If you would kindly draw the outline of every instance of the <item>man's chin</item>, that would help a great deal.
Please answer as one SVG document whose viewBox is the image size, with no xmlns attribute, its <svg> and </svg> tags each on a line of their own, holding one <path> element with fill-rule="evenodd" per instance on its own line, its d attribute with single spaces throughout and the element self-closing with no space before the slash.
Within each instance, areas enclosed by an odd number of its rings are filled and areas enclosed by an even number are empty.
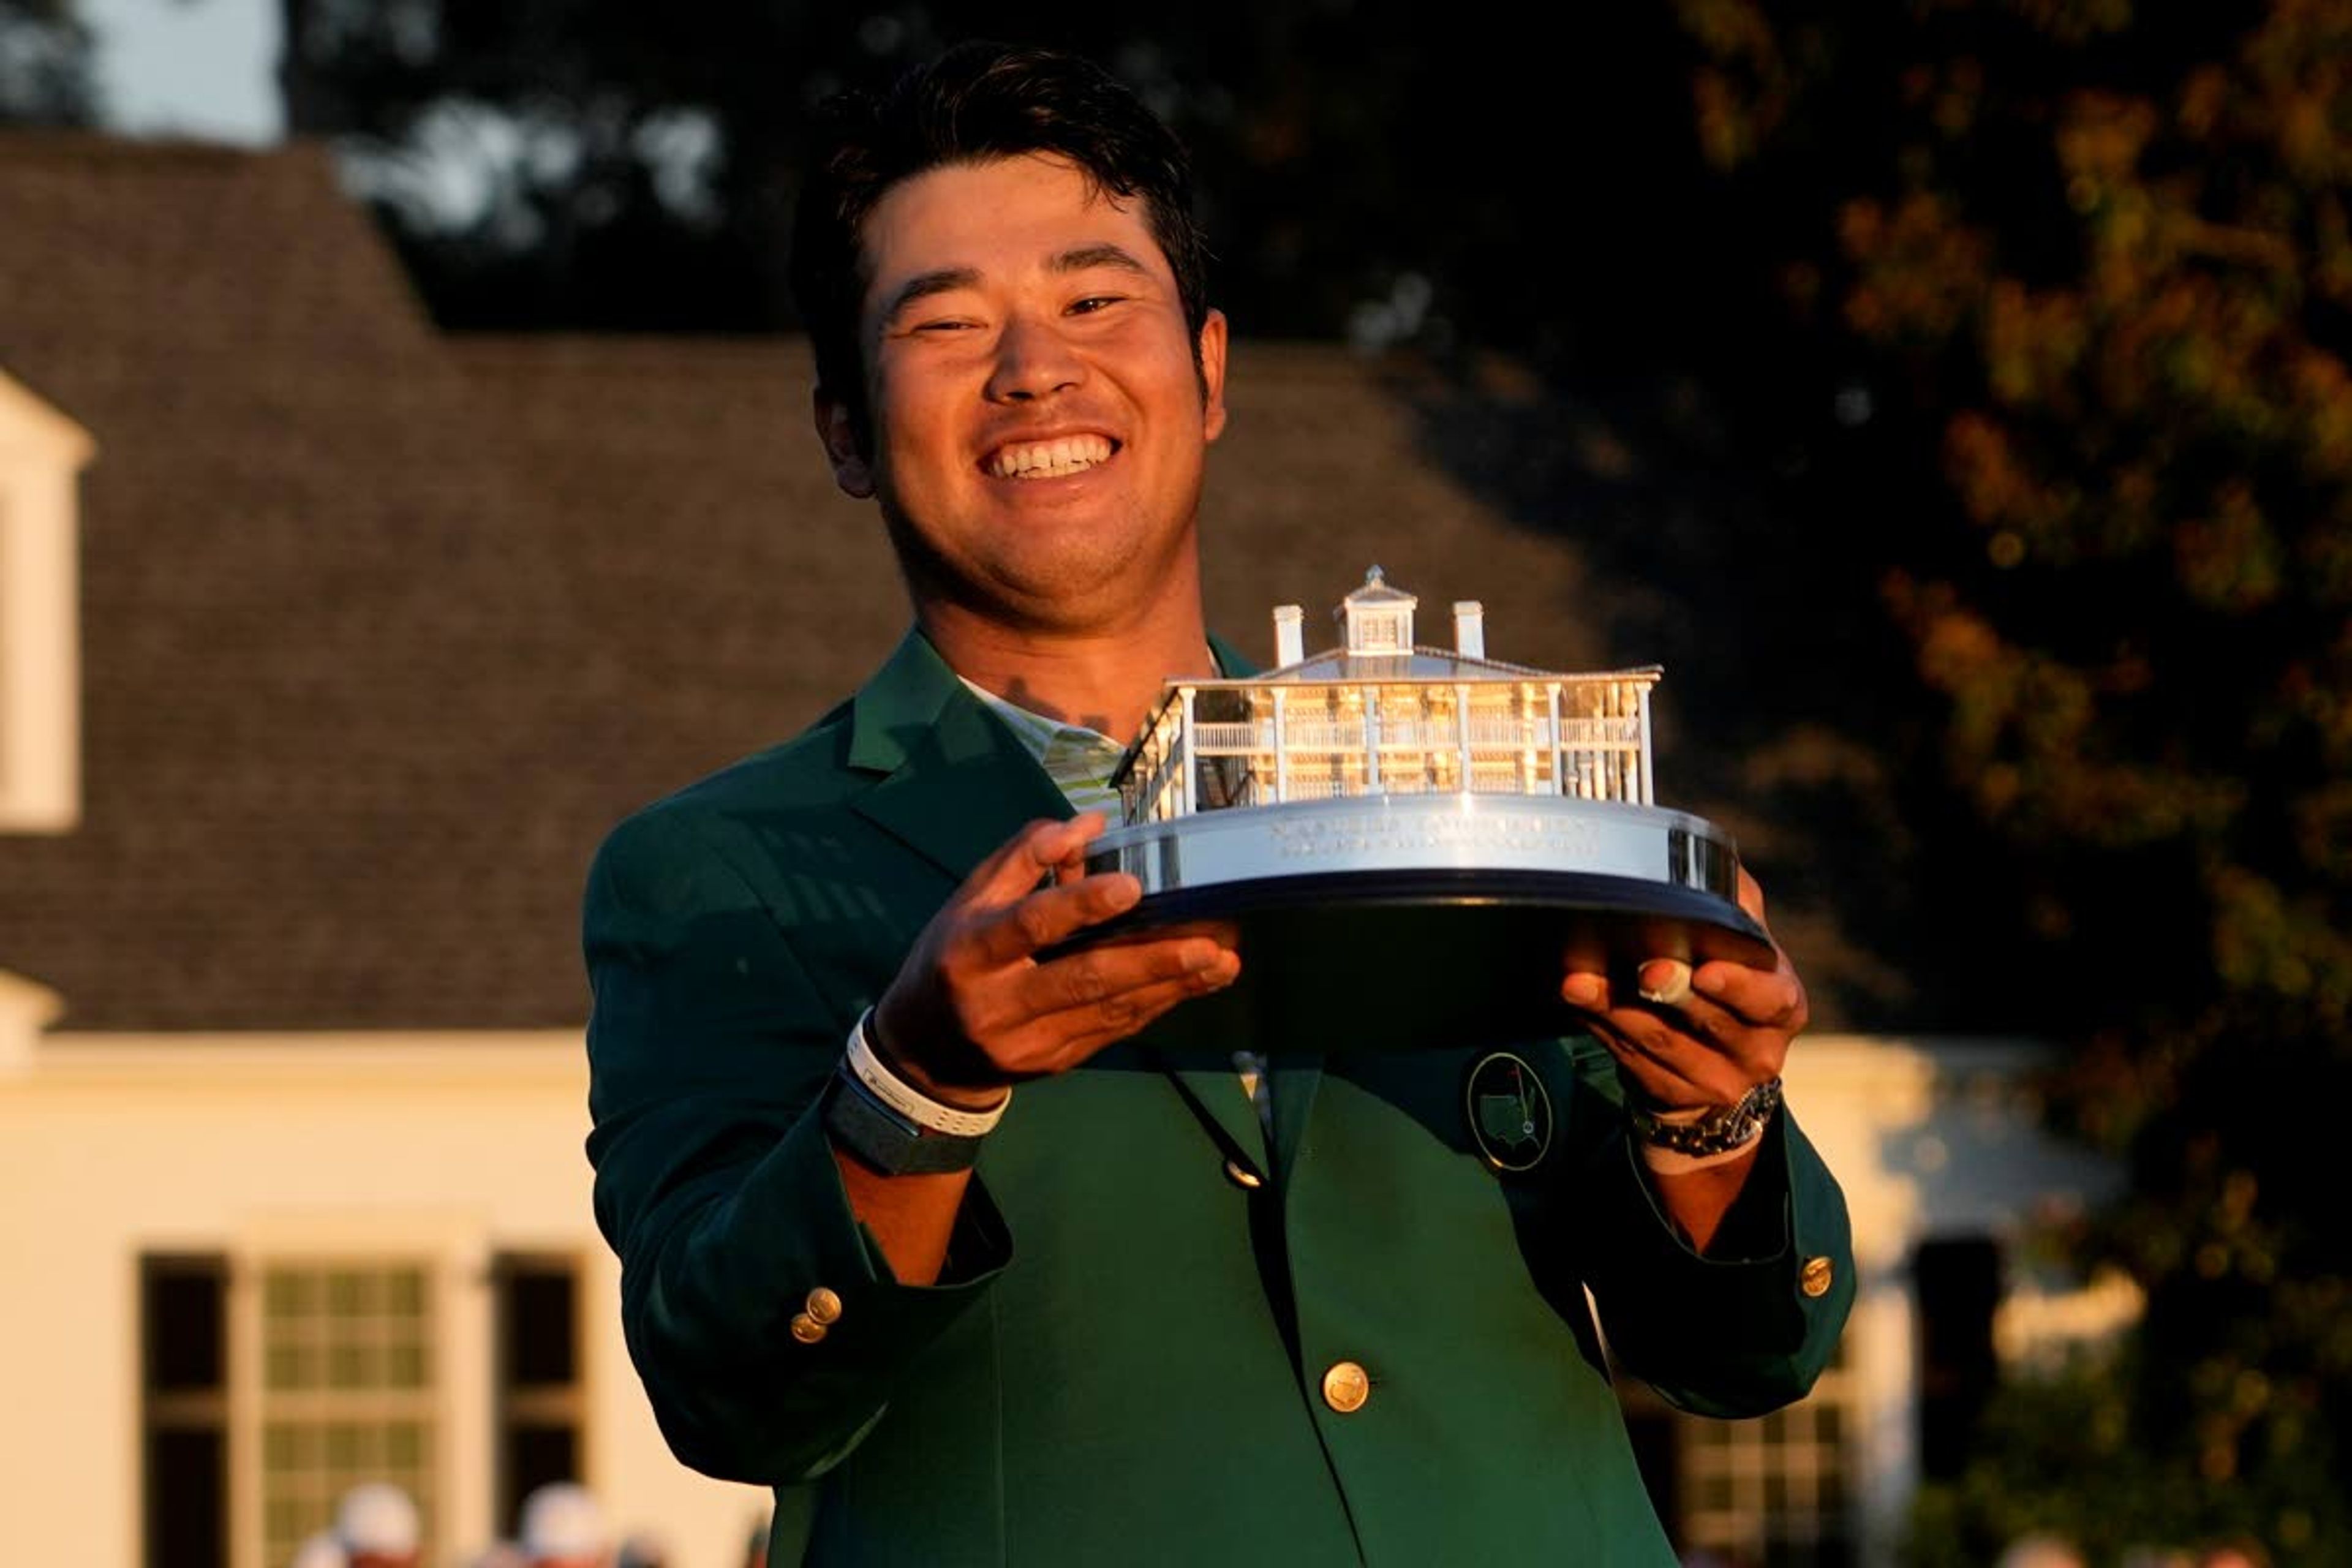
<svg viewBox="0 0 2352 1568">
<path fill-rule="evenodd" d="M 1041 560 L 999 560 L 982 572 L 943 586 L 943 595 L 981 618 L 1033 630 L 1077 633 L 1130 624 L 1137 614 L 1162 599 L 1173 585 L 1174 570 L 1170 563 L 1146 569 L 1131 553 L 1098 559 L 1075 558 L 1066 552 Z"/>
</svg>

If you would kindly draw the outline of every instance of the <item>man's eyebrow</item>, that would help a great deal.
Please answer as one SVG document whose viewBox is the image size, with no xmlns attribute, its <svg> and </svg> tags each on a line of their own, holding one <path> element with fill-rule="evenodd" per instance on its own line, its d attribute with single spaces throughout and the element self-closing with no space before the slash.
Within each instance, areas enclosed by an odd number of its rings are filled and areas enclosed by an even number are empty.
<svg viewBox="0 0 2352 1568">
<path fill-rule="evenodd" d="M 969 268 L 950 268 L 919 274 L 902 285 L 889 301 L 880 319 L 882 325 L 887 328 L 911 306 L 927 298 L 977 285 L 980 276 L 976 269 Z"/>
<path fill-rule="evenodd" d="M 1108 267 L 1149 277 L 1150 269 L 1129 250 L 1116 244 L 1102 242 L 1064 251 L 1054 258 L 1051 266 L 1054 272 L 1065 274 Z"/>
</svg>

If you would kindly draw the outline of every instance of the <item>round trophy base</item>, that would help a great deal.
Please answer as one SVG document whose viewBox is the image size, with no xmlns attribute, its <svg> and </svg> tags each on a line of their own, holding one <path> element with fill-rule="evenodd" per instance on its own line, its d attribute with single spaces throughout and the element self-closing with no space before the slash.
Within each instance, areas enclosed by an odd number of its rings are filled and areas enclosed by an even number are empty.
<svg viewBox="0 0 2352 1568">
<path fill-rule="evenodd" d="M 1601 970 L 1630 988 L 1633 970 L 1649 959 L 1774 963 L 1770 938 L 1737 903 L 1738 854 L 1727 837 L 1697 817 L 1657 808 L 1540 797 L 1468 795 L 1362 797 L 1221 811 L 1112 830 L 1089 847 L 1088 870 L 1128 870 L 1144 882 L 1138 908 L 1086 933 L 1072 946 L 1154 939 L 1194 929 L 1229 933 L 1242 956 L 1242 977 L 1227 991 L 1182 1004 L 1154 1027 L 1171 1044 L 1240 1049 L 1412 1049 L 1507 1043 L 1576 1030 L 1579 1017 L 1559 996 L 1569 968 Z"/>
</svg>

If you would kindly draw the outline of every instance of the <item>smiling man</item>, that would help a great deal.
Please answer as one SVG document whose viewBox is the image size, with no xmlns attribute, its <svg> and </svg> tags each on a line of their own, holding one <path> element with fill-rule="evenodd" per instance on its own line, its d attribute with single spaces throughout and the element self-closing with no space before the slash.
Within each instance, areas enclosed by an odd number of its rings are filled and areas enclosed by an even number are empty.
<svg viewBox="0 0 2352 1568">
<path fill-rule="evenodd" d="M 1193 529 L 1207 443 L 1223 428 L 1223 320 L 1213 311 L 1192 331 L 1175 278 L 1134 202 L 1111 198 L 1082 167 L 1056 156 L 1032 154 L 934 169 L 890 188 L 862 226 L 870 279 L 861 325 L 872 399 L 864 430 L 849 404 L 827 392 L 822 430 L 844 489 L 879 500 L 932 640 L 977 637 L 987 644 L 1085 634 L 1128 664 L 1182 651 L 1191 666 L 1202 660 Z"/>
<path fill-rule="evenodd" d="M 908 584 L 915 626 L 871 681 L 806 734 L 655 804 L 615 830 L 592 872 L 586 916 L 598 1219 L 624 1262 L 624 1325 L 664 1432 L 688 1464 L 776 1490 L 772 1561 L 820 1563 L 1673 1563 L 1635 1469 L 1584 1292 L 1592 1291 L 1620 1361 L 1688 1409 L 1751 1415 L 1802 1394 L 1829 1355 L 1853 1292 L 1844 1211 L 1834 1184 L 1777 1100 L 1778 1071 L 1805 1012 L 1794 970 L 1707 964 L 1676 989 L 1616 995 L 1606 975 L 1562 975 L 1591 1037 L 1365 1058 L 1285 1040 L 1263 1055 L 1202 1057 L 1155 1041 L 1155 1019 L 1238 976 L 1243 956 L 1200 934 L 1045 956 L 1138 899 L 1132 878 L 1081 872 L 1109 766 L 1166 679 L 1238 665 L 1202 623 L 1195 521 L 1208 448 L 1224 426 L 1225 321 L 1207 305 L 1182 150 L 1129 93 L 1082 60 L 975 46 L 835 111 L 832 151 L 802 195 L 793 275 L 817 353 L 816 428 L 841 487 L 877 503 Z M 1511 1158 L 1496 1158 L 1479 1106 L 1513 1105 Z"/>
</svg>

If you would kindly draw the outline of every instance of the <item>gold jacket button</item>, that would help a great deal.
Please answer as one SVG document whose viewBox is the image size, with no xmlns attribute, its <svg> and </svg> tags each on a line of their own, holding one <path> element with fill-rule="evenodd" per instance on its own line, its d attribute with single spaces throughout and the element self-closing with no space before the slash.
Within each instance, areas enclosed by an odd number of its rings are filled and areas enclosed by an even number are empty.
<svg viewBox="0 0 2352 1568">
<path fill-rule="evenodd" d="M 838 1321 L 842 1314 L 843 1307 L 840 1297 L 829 1288 L 818 1287 L 810 1291 L 805 1299 L 804 1314 L 817 1325 L 827 1326 Z"/>
<path fill-rule="evenodd" d="M 1801 1289 L 1808 1298 L 1820 1298 L 1830 1290 L 1833 1281 L 1834 1268 L 1832 1260 L 1825 1257 L 1814 1257 L 1805 1261 L 1801 1275 Z"/>
<path fill-rule="evenodd" d="M 825 1337 L 827 1329 L 806 1312 L 794 1314 L 789 1326 L 793 1338 L 804 1344 L 814 1344 Z"/>
<path fill-rule="evenodd" d="M 1255 1190 L 1262 1187 L 1265 1179 L 1255 1172 L 1236 1160 L 1228 1158 L 1224 1163 L 1224 1174 L 1236 1186 L 1248 1190 Z"/>
<path fill-rule="evenodd" d="M 1322 1380 L 1322 1392 L 1327 1404 L 1339 1414 L 1350 1414 L 1361 1408 L 1368 1401 L 1370 1390 L 1370 1377 L 1361 1365 L 1352 1361 L 1340 1361 L 1328 1369 Z"/>
</svg>

